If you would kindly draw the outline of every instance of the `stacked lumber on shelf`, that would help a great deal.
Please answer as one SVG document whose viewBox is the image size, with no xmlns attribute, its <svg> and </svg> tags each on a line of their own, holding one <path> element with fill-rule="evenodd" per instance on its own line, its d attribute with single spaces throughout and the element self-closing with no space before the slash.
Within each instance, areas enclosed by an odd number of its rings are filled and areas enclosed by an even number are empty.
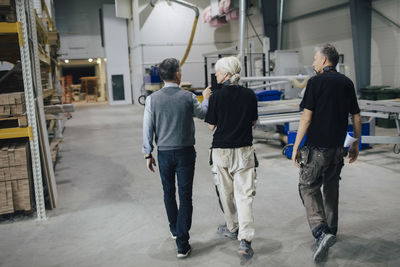
<svg viewBox="0 0 400 267">
<path fill-rule="evenodd" d="M 59 33 L 58 31 L 49 31 L 48 33 L 47 31 L 48 37 L 48 42 L 50 46 L 55 46 L 57 50 L 58 50 L 60 46 L 60 42 Z"/>
<path fill-rule="evenodd" d="M 26 111 L 25 101 L 25 97 L 23 92 L 17 92 L 19 93 L 0 94 L 0 117 L 10 117 L 24 114 Z"/>
<path fill-rule="evenodd" d="M 12 213 L 15 211 L 21 211 L 32 212 L 31 174 L 29 156 L 29 142 L 24 143 L 4 144 L 0 146 L 0 214 L 5 214 Z"/>
<path fill-rule="evenodd" d="M 61 77 L 62 86 L 64 95 L 64 103 L 69 104 L 73 103 L 72 102 L 72 90 L 71 86 L 73 81 L 73 77 L 72 75 L 68 75 L 68 76 Z"/>
<path fill-rule="evenodd" d="M 60 113 L 73 112 L 74 110 L 74 105 L 72 104 L 61 104 L 59 105 L 54 105 L 44 106 L 44 110 L 46 114 L 56 114 Z"/>
</svg>

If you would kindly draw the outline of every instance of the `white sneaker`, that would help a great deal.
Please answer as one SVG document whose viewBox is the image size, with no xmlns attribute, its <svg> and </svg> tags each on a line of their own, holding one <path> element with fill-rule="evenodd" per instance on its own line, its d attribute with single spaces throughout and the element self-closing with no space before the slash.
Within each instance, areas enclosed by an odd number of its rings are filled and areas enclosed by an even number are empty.
<svg viewBox="0 0 400 267">
<path fill-rule="evenodd" d="M 170 232 L 171 236 L 172 239 L 176 240 L 177 238 L 177 236 L 172 234 L 172 232 Z"/>
</svg>

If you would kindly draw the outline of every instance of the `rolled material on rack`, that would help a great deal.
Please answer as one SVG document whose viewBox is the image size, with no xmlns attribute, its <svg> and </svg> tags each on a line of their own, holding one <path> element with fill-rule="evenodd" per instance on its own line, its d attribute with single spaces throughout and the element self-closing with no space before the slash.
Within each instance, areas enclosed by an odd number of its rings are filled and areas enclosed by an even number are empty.
<svg viewBox="0 0 400 267">
<path fill-rule="evenodd" d="M 260 89 L 273 86 L 289 83 L 291 81 L 277 81 L 279 82 L 275 82 L 264 84 L 248 87 L 248 88 L 253 90 L 258 89 Z"/>
<path fill-rule="evenodd" d="M 293 75 L 291 76 L 268 76 L 250 77 L 242 77 L 241 80 L 243 82 L 264 81 L 283 81 L 285 80 L 290 81 L 293 79 L 309 79 L 309 76 L 307 75 Z"/>
<path fill-rule="evenodd" d="M 308 78 L 304 79 L 301 83 L 297 78 L 294 78 L 290 80 L 294 86 L 300 88 L 300 89 L 304 89 L 307 85 L 309 79 Z"/>
<path fill-rule="evenodd" d="M 60 113 L 73 112 L 74 110 L 74 105 L 72 104 L 61 104 L 63 105 L 58 105 L 44 106 L 44 110 L 46 114 L 55 114 Z"/>
</svg>

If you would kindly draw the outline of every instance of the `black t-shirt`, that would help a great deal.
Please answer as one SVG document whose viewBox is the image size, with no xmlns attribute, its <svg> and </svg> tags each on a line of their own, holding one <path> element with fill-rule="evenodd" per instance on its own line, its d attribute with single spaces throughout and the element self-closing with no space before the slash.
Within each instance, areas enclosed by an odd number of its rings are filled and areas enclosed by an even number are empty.
<svg viewBox="0 0 400 267">
<path fill-rule="evenodd" d="M 229 85 L 215 91 L 209 100 L 208 110 L 204 121 L 217 127 L 214 133 L 212 145 L 213 148 L 235 148 L 248 146 L 252 146 L 252 122 L 258 120 L 257 101 L 254 91 L 241 86 L 235 85 Z"/>
<path fill-rule="evenodd" d="M 349 78 L 344 75 L 334 71 L 335 72 L 326 72 L 312 77 L 308 82 L 305 94 L 300 106 L 301 108 L 305 108 L 312 111 L 312 120 L 307 132 L 306 145 L 326 148 L 343 146 L 346 135 L 348 124 L 348 115 L 360 113 L 353 83 Z"/>
</svg>

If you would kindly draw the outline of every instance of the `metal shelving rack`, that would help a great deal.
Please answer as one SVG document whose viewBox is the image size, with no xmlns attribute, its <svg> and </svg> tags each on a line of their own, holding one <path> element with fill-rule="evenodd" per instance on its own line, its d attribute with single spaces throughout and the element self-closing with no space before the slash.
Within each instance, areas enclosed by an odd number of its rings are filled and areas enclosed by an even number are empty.
<svg viewBox="0 0 400 267">
<path fill-rule="evenodd" d="M 51 157 L 43 103 L 43 95 L 41 71 L 41 64 L 46 64 L 46 67 L 50 68 L 50 57 L 47 52 L 39 48 L 37 27 L 43 27 L 38 19 L 33 7 L 33 1 L 27 0 L 15 0 L 17 20 L 15 23 L 5 22 L 0 22 L 0 33 L 3 39 L 8 40 L 12 45 L 8 46 L 6 51 L 0 60 L 5 60 L 16 63 L 19 59 L 22 70 L 25 97 L 26 113 L 28 121 L 28 127 L 20 128 L 16 128 L 0 129 L 0 139 L 8 139 L 25 137 L 29 137 L 32 166 L 33 181 L 35 196 L 37 219 L 42 220 L 46 219 L 45 198 L 44 198 L 42 166 L 44 167 L 48 183 L 47 186 L 50 187 L 49 181 L 55 186 L 54 172 Z M 54 203 L 58 195 L 56 190 L 51 190 Z M 50 88 L 47 88 L 44 96 L 48 96 Z M 49 74 L 49 80 L 51 81 L 51 74 Z"/>
<path fill-rule="evenodd" d="M 17 18 L 20 23 L 21 27 L 23 44 L 20 47 L 21 64 L 22 68 L 27 113 L 28 123 L 31 128 L 32 126 L 32 138 L 30 141 L 33 177 L 36 205 L 37 217 L 40 220 L 46 219 L 45 203 L 44 199 L 40 152 L 39 147 L 38 127 L 37 123 L 35 102 L 34 81 L 34 77 L 37 78 L 32 72 L 35 66 L 32 64 L 32 56 L 30 52 L 30 42 L 37 43 L 36 35 L 28 31 L 33 28 L 27 24 L 32 23 L 32 19 L 28 20 L 33 11 L 29 12 L 32 7 L 30 6 L 31 2 L 23 0 L 16 0 L 16 8 Z M 34 48 L 32 53 L 37 54 Z"/>
</svg>

